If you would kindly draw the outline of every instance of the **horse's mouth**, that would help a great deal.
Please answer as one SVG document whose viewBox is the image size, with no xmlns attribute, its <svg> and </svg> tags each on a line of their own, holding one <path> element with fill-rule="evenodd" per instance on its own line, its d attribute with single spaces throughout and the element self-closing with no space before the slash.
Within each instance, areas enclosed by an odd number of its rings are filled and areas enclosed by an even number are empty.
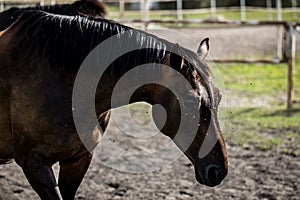
<svg viewBox="0 0 300 200">
<path fill-rule="evenodd" d="M 213 187 L 218 185 L 221 184 L 222 180 L 217 180 L 209 181 L 205 176 L 201 176 L 200 173 L 195 170 L 195 175 L 197 182 L 203 185 L 205 185 L 209 187 Z"/>
</svg>

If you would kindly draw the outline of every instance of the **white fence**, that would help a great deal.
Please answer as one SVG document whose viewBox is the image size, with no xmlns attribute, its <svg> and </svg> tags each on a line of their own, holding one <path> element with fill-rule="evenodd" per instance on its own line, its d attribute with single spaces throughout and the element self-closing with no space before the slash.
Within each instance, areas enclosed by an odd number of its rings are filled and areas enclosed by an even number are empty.
<svg viewBox="0 0 300 200">
<path fill-rule="evenodd" d="M 176 15 L 179 20 L 183 19 L 183 15 L 186 14 L 205 13 L 210 14 L 211 18 L 215 18 L 217 15 L 217 11 L 223 11 L 227 10 L 238 11 L 240 12 L 240 21 L 247 21 L 247 11 L 259 10 L 263 10 L 268 12 L 268 20 L 273 20 L 282 21 L 282 0 L 276 0 L 276 8 L 272 8 L 272 0 L 266 0 L 266 8 L 256 7 L 246 7 L 246 0 L 240 0 L 240 6 L 234 7 L 216 7 L 216 0 L 210 0 L 210 8 L 196 9 L 183 9 L 183 4 L 182 0 L 104 0 L 104 2 L 111 3 L 119 3 L 119 12 L 111 12 L 111 15 L 115 17 L 119 17 L 120 19 L 124 19 L 125 12 L 129 13 L 133 11 L 125 11 L 125 3 L 139 3 L 139 9 L 143 19 L 149 19 L 149 11 L 151 10 L 151 13 L 157 14 L 161 13 L 165 14 Z M 176 10 L 152 10 L 151 9 L 151 5 L 155 3 L 160 3 L 162 2 L 176 2 Z M 297 6 L 297 0 L 291 0 L 291 8 L 285 8 L 284 11 L 293 13 L 293 17 L 295 21 L 298 20 L 297 11 L 298 10 Z M 276 15 L 276 19 L 273 18 L 274 12 Z"/>
<path fill-rule="evenodd" d="M 119 12 L 111 12 L 111 16 L 115 17 L 119 17 L 121 19 L 124 17 L 125 13 L 129 13 L 133 11 L 125 11 L 125 3 L 139 3 L 139 9 L 143 19 L 149 19 L 149 12 L 154 13 L 161 13 L 173 15 L 176 15 L 179 20 L 183 19 L 184 14 L 206 13 L 215 19 L 217 11 L 227 10 L 240 11 L 240 21 L 247 21 L 247 11 L 256 10 L 267 10 L 268 14 L 268 20 L 275 20 L 273 17 L 274 13 L 276 13 L 276 20 L 281 22 L 282 18 L 282 0 L 276 0 L 276 8 L 272 8 L 272 0 L 261 0 L 266 2 L 266 8 L 250 7 L 246 7 L 247 0 L 240 0 L 240 6 L 234 7 L 229 7 L 224 8 L 216 7 L 218 1 L 223 1 L 221 0 L 210 0 L 210 8 L 200 9 L 183 9 L 183 0 L 103 0 L 104 2 L 111 3 L 115 3 L 119 4 Z M 0 0 L 0 11 L 3 11 L 6 7 L 10 7 L 12 5 L 34 5 L 38 4 L 41 5 L 50 4 L 52 5 L 57 4 L 74 2 L 76 0 Z M 176 10 L 151 10 L 151 5 L 156 3 L 160 3 L 163 2 L 176 2 Z M 297 11 L 298 10 L 297 6 L 297 0 L 289 0 L 291 3 L 291 8 L 284 8 L 285 12 L 292 12 L 294 20 L 298 20 Z"/>
</svg>

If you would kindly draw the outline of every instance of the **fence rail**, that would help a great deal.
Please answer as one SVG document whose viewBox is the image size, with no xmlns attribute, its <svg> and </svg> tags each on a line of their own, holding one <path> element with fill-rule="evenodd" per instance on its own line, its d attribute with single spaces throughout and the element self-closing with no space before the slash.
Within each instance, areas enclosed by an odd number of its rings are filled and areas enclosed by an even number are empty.
<svg viewBox="0 0 300 200">
<path fill-rule="evenodd" d="M 151 20 L 131 19 L 120 19 L 119 22 L 126 23 L 142 23 L 146 25 L 149 24 L 153 23 L 166 24 L 183 24 L 181 23 L 190 24 L 199 24 L 197 25 L 204 24 L 211 24 L 230 25 L 234 25 L 238 26 L 242 25 L 247 26 L 259 26 L 263 25 L 278 26 L 288 26 L 289 24 L 288 22 L 282 21 L 259 21 L 255 20 L 251 21 L 227 20 L 210 20 L 212 19 L 204 20 L 161 20 L 157 19 Z"/>
</svg>

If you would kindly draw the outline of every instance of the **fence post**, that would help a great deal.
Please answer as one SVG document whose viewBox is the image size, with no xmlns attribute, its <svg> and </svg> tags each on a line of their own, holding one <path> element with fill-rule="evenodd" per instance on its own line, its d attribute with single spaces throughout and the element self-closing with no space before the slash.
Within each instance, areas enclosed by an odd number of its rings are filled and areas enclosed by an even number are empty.
<svg viewBox="0 0 300 200">
<path fill-rule="evenodd" d="M 282 21 L 282 1 L 281 0 L 277 0 L 276 2 L 277 16 L 277 21 Z"/>
<path fill-rule="evenodd" d="M 0 0 L 0 11 L 2 12 L 4 9 L 4 0 Z"/>
<path fill-rule="evenodd" d="M 267 9 L 268 13 L 268 19 L 269 21 L 273 20 L 272 7 L 272 0 L 266 0 Z"/>
<path fill-rule="evenodd" d="M 297 19 L 297 0 L 292 0 L 292 6 L 293 14 L 293 18 L 295 21 L 299 21 Z"/>
<path fill-rule="evenodd" d="M 119 18 L 122 19 L 124 18 L 125 8 L 125 0 L 120 0 L 119 3 Z"/>
<path fill-rule="evenodd" d="M 288 87 L 287 104 L 287 108 L 288 112 L 292 110 L 293 102 L 293 97 L 294 93 L 293 89 L 294 89 L 293 79 L 295 63 L 296 45 L 296 39 L 295 28 L 293 24 L 289 24 L 289 46 L 288 65 Z"/>
<path fill-rule="evenodd" d="M 277 31 L 277 59 L 280 60 L 281 58 L 282 42 L 282 27 L 280 26 L 278 26 Z M 277 0 L 276 2 L 277 16 L 277 21 L 282 21 L 282 2 L 281 0 Z"/>
<path fill-rule="evenodd" d="M 241 14 L 241 21 L 245 21 L 246 19 L 246 0 L 240 0 L 240 4 Z"/>
<path fill-rule="evenodd" d="M 149 20 L 149 16 L 150 6 L 150 1 L 148 0 L 143 0 L 145 1 L 144 6 L 144 20 Z"/>
<path fill-rule="evenodd" d="M 210 2 L 211 10 L 210 8 L 211 14 L 211 18 L 216 18 L 216 0 L 210 0 Z"/>
<path fill-rule="evenodd" d="M 56 0 L 51 0 L 51 5 L 55 5 L 56 4 Z"/>
<path fill-rule="evenodd" d="M 150 4 L 148 0 L 140 0 L 140 15 L 142 20 L 146 20 L 146 22 L 149 18 L 149 14 Z M 144 24 L 143 22 L 143 26 L 142 29 L 147 30 L 147 28 L 149 24 L 150 23 L 145 22 Z"/>
<path fill-rule="evenodd" d="M 143 18 L 145 10 L 145 6 L 144 2 L 145 4 L 144 0 L 140 0 L 140 12 L 141 20 Z"/>
<path fill-rule="evenodd" d="M 40 0 L 40 6 L 44 6 L 45 5 L 45 1 L 44 0 Z"/>
<path fill-rule="evenodd" d="M 177 0 L 177 18 L 178 20 L 182 20 L 183 19 L 183 15 L 182 10 L 183 9 L 182 0 Z"/>
<path fill-rule="evenodd" d="M 0 0 L 0 10 L 1 12 L 4 11 L 5 7 L 4 0 Z"/>
</svg>

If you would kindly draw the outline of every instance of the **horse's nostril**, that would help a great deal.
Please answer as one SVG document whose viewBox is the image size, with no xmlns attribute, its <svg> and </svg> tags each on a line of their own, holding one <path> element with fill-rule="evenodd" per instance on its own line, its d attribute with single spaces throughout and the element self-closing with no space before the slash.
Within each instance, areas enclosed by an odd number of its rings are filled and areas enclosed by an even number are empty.
<svg viewBox="0 0 300 200">
<path fill-rule="evenodd" d="M 206 176 L 208 181 L 215 185 L 217 185 L 221 183 L 221 182 L 225 177 L 227 173 L 226 171 L 221 169 L 221 168 L 216 165 L 212 165 L 208 167 L 207 168 L 207 172 Z"/>
</svg>

